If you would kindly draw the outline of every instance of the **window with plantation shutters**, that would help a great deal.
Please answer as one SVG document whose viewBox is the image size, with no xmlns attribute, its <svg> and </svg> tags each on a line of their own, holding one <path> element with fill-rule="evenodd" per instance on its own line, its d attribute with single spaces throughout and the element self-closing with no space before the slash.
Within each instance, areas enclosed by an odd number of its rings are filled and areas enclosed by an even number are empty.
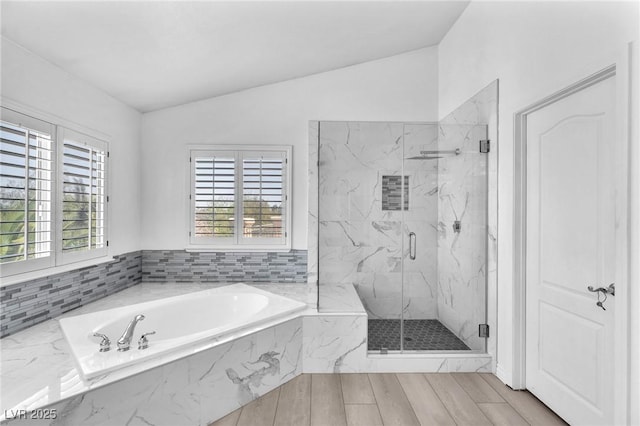
<svg viewBox="0 0 640 426">
<path fill-rule="evenodd" d="M 4 270 L 10 265 L 18 262 L 39 263 L 48 266 L 54 249 L 52 222 L 52 182 L 53 144 L 52 139 L 53 125 L 3 109 L 2 113 L 0 149 L 0 262 Z"/>
<path fill-rule="evenodd" d="M 38 270 L 106 256 L 108 243 L 107 238 L 107 143 L 90 136 L 2 107 L 0 121 L 0 275 L 4 278 Z"/>
<path fill-rule="evenodd" d="M 236 147 L 218 146 L 211 150 L 191 150 L 190 155 L 192 188 L 190 196 L 191 214 L 190 244 L 200 249 L 209 246 L 215 248 L 235 247 L 241 250 L 258 248 L 290 249 L 289 176 L 288 172 L 291 147 Z"/>
<path fill-rule="evenodd" d="M 62 168 L 61 172 L 62 182 L 62 254 L 75 253 L 104 249 L 106 245 L 106 192 L 105 188 L 106 168 L 106 152 L 101 142 L 87 136 L 65 130 L 65 136 L 62 149 Z"/>
</svg>

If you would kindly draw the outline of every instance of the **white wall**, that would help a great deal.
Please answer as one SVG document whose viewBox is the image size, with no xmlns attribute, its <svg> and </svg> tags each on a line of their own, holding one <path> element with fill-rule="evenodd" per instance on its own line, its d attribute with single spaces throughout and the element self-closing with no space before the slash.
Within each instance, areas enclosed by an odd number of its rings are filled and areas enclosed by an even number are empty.
<svg viewBox="0 0 640 426">
<path fill-rule="evenodd" d="M 57 117 L 80 126 L 79 130 L 85 128 L 109 137 L 110 163 L 110 222 L 109 237 L 111 255 L 120 254 L 140 249 L 140 197 L 139 156 L 140 113 L 116 100 L 101 91 L 26 50 L 2 36 L 1 54 L 2 64 L 2 99 L 14 102 L 25 106 L 31 115 L 33 111 L 40 112 L 47 116 L 42 118 Z"/>
<path fill-rule="evenodd" d="M 613 63 L 629 41 L 638 38 L 638 2 L 472 2 L 439 45 L 439 114 L 443 117 L 494 79 L 500 79 L 499 110 L 499 151 L 498 306 L 498 371 L 509 384 L 512 379 L 512 320 L 513 316 L 512 295 L 513 271 L 512 265 L 513 231 L 513 113 L 532 103 Z"/>
<path fill-rule="evenodd" d="M 385 121 L 437 121 L 437 47 L 431 47 L 383 59 L 298 79 L 252 89 L 237 93 L 144 114 L 142 120 L 142 197 L 143 202 L 142 245 L 143 249 L 180 249 L 185 247 L 188 227 L 187 200 L 188 193 L 187 144 L 268 144 L 293 145 L 293 249 L 307 249 L 307 217 L 308 121 L 313 120 Z"/>
</svg>

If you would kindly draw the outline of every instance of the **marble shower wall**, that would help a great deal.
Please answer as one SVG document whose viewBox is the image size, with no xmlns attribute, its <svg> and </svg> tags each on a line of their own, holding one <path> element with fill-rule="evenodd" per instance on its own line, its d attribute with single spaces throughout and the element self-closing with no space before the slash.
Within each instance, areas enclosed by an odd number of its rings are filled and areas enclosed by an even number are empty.
<svg viewBox="0 0 640 426">
<path fill-rule="evenodd" d="M 398 202 L 397 209 L 383 209 L 383 189 L 383 176 L 401 177 L 404 157 L 419 154 L 419 150 L 434 149 L 437 142 L 437 126 L 432 124 L 377 123 L 371 122 L 321 122 L 319 126 L 319 170 L 317 179 L 319 183 L 318 214 L 319 233 L 318 248 L 320 293 L 323 285 L 337 283 L 353 283 L 370 318 L 400 318 L 402 309 L 406 318 L 436 318 L 435 290 L 436 274 L 435 226 L 437 205 L 436 164 L 418 160 L 406 163 L 404 173 L 409 179 L 409 196 L 408 209 L 403 212 Z M 411 230 L 417 233 L 419 259 L 405 262 L 405 284 L 403 290 L 402 261 L 408 258 L 408 234 Z M 387 183 L 396 179 L 384 179 Z"/>
</svg>

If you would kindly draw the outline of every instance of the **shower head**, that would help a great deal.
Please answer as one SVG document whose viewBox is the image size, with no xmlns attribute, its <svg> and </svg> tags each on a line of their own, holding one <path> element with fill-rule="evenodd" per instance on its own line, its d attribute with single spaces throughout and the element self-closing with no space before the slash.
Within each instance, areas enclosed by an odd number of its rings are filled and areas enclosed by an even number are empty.
<svg viewBox="0 0 640 426">
<path fill-rule="evenodd" d="M 411 157 L 405 158 L 408 160 L 429 160 L 443 158 L 442 156 L 413 156 L 415 157 Z"/>
<path fill-rule="evenodd" d="M 444 157 L 440 154 L 453 154 L 457 156 L 462 152 L 460 148 L 456 148 L 455 150 L 430 150 L 420 151 L 421 156 L 407 157 L 408 160 L 426 160 L 442 158 Z"/>
</svg>

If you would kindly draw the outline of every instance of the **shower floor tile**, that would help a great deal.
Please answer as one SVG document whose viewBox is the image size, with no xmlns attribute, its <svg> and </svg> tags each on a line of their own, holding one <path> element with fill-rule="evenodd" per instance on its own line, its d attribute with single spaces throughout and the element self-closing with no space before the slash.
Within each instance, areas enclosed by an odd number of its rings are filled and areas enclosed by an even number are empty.
<svg viewBox="0 0 640 426">
<path fill-rule="evenodd" d="M 470 348 L 439 321 L 434 319 L 422 320 L 417 320 L 404 320 L 404 350 L 470 350 Z M 385 348 L 388 350 L 400 350 L 400 319 L 368 319 L 368 350 L 378 350 Z"/>
</svg>

